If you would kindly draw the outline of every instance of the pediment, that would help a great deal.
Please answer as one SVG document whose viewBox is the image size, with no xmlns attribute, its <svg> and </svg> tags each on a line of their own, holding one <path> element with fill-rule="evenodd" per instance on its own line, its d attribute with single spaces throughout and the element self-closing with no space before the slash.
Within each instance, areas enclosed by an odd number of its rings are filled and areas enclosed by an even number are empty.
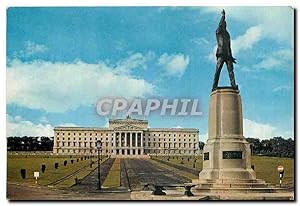
<svg viewBox="0 0 300 206">
<path fill-rule="evenodd" d="M 143 128 L 128 124 L 120 126 L 114 128 L 114 130 L 143 130 Z"/>
</svg>

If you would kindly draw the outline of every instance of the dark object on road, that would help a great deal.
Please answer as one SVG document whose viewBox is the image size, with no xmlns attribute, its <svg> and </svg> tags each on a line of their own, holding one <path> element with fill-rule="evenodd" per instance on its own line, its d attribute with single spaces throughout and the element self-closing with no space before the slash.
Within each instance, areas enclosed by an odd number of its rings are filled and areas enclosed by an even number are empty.
<svg viewBox="0 0 300 206">
<path fill-rule="evenodd" d="M 59 164 L 57 163 L 55 163 L 55 169 L 57 169 Z"/>
<path fill-rule="evenodd" d="M 151 185 L 148 183 L 144 183 L 143 186 L 144 184 L 143 191 L 152 191 L 152 190 L 149 186 Z"/>
<path fill-rule="evenodd" d="M 154 187 L 155 189 L 152 193 L 152 195 L 166 195 L 166 193 L 161 190 L 164 190 L 164 187 L 163 186 L 159 186 L 155 185 Z"/>
<path fill-rule="evenodd" d="M 45 172 L 46 166 L 44 163 L 41 168 L 43 174 Z"/>
<path fill-rule="evenodd" d="M 20 172 L 23 180 L 24 178 L 25 180 L 26 174 L 26 169 L 21 169 Z"/>
<path fill-rule="evenodd" d="M 191 192 L 191 188 L 197 186 L 194 184 L 185 184 L 184 189 L 185 187 L 185 190 L 184 195 L 189 196 L 193 196 L 195 195 Z"/>
</svg>

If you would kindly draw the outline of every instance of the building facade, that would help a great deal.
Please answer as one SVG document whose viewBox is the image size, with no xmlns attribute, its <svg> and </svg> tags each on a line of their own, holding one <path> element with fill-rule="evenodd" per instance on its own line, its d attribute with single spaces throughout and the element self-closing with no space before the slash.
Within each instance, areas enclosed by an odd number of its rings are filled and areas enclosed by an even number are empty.
<svg viewBox="0 0 300 206">
<path fill-rule="evenodd" d="M 125 119 L 119 119 L 109 120 L 109 128 L 73 127 L 54 127 L 54 140 L 53 153 L 63 155 L 93 155 L 97 153 L 96 143 L 99 139 L 102 143 L 101 153 L 105 155 L 124 157 L 134 157 L 154 155 L 193 155 L 199 152 L 199 146 L 198 142 L 199 138 L 199 130 L 190 128 L 148 128 L 148 120 L 133 119 L 129 117 Z"/>
</svg>

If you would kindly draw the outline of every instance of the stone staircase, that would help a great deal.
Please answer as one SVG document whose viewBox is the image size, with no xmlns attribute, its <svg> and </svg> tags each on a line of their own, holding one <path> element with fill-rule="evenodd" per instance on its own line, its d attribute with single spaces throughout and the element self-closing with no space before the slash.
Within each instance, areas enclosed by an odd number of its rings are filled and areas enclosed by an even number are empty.
<svg viewBox="0 0 300 206">
<path fill-rule="evenodd" d="M 192 184 L 196 184 L 196 185 L 193 191 L 194 194 L 199 194 L 211 196 L 218 196 L 218 199 L 249 199 L 267 199 L 271 200 L 274 199 L 290 200 L 294 198 L 294 192 L 289 191 L 285 188 L 274 187 L 274 186 L 260 179 L 218 179 L 214 180 L 208 179 L 197 179 L 192 181 Z"/>
</svg>

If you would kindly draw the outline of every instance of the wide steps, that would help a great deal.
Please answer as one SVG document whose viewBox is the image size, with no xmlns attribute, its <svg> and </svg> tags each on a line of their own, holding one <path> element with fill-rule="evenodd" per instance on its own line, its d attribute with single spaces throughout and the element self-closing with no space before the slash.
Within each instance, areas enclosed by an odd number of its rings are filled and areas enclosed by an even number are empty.
<svg viewBox="0 0 300 206">
<path fill-rule="evenodd" d="M 286 190 L 282 188 L 270 188 L 266 187 L 262 188 L 237 188 L 239 187 L 233 188 L 224 187 L 212 188 L 201 188 L 195 187 L 196 192 L 207 193 L 212 193 L 216 194 L 221 193 L 258 193 L 272 193 L 285 192 Z"/>
<path fill-rule="evenodd" d="M 201 184 L 197 185 L 198 190 L 199 189 L 218 188 L 264 188 L 268 187 L 269 189 L 269 184 L 263 183 L 224 183 L 226 184 L 218 183 L 207 183 L 205 184 Z"/>
</svg>

